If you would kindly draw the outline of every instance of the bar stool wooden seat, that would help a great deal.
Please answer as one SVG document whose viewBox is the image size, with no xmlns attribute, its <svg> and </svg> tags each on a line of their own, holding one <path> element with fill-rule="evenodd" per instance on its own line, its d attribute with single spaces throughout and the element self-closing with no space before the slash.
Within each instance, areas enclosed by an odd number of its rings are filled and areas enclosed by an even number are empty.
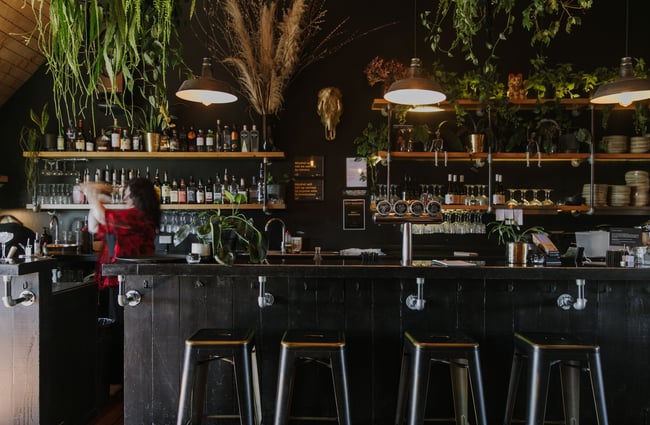
<svg viewBox="0 0 650 425">
<path fill-rule="evenodd" d="M 422 331 L 405 331 L 404 336 L 403 352 L 395 423 L 401 425 L 406 415 L 408 425 L 424 424 L 425 418 L 425 412 L 430 374 L 431 362 L 439 362 L 448 364 L 450 369 L 456 425 L 464 425 L 469 423 L 468 380 L 473 398 L 474 411 L 476 423 L 480 425 L 486 425 L 486 411 L 479 355 L 479 343 L 464 335 L 443 335 Z"/>
<path fill-rule="evenodd" d="M 314 361 L 331 369 L 338 422 L 341 425 L 349 425 L 351 420 L 345 348 L 345 337 L 342 331 L 332 331 L 287 330 L 282 338 L 280 355 L 276 405 L 274 423 L 276 425 L 286 425 L 290 419 L 301 419 L 290 417 L 294 378 L 295 376 L 296 363 L 300 361 Z M 313 416 L 308 419 L 315 419 Z"/>
<path fill-rule="evenodd" d="M 557 364 L 560 367 L 565 420 L 566 424 L 579 424 L 580 388 L 580 370 L 589 372 L 598 425 L 607 425 L 608 421 L 600 356 L 600 346 L 593 344 L 587 344 L 569 335 L 553 333 L 523 332 L 514 334 L 514 351 L 506 405 L 504 424 L 511 424 L 515 404 L 522 363 L 527 361 L 528 365 L 527 377 L 528 395 L 526 409 L 526 423 L 530 425 L 544 424 L 547 395 L 551 367 Z"/>
<path fill-rule="evenodd" d="M 181 387 L 178 410 L 177 425 L 201 424 L 206 417 L 213 418 L 239 418 L 242 425 L 252 425 L 261 423 L 261 409 L 257 367 L 254 346 L 254 331 L 250 329 L 201 329 L 185 341 L 185 348 Z M 229 363 L 233 366 L 236 397 L 239 410 L 238 414 L 204 414 L 205 407 L 208 367 L 213 360 L 220 360 Z"/>
</svg>

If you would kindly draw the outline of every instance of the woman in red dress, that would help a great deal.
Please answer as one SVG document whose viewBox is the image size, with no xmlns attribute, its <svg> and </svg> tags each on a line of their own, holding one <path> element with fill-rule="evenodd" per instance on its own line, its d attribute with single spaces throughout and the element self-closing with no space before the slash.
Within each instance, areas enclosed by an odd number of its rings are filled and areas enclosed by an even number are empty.
<svg viewBox="0 0 650 425">
<path fill-rule="evenodd" d="M 153 254 L 155 250 L 155 238 L 160 219 L 160 203 L 153 185 L 147 178 L 136 178 L 127 182 L 123 192 L 123 202 L 127 208 L 119 210 L 105 208 L 104 203 L 109 201 L 108 193 L 113 189 L 109 186 L 90 183 L 82 185 L 90 206 L 88 225 L 90 233 L 95 233 L 95 238 L 103 238 L 104 242 L 98 258 L 95 278 L 99 285 L 100 289 L 118 285 L 117 278 L 113 276 L 101 276 L 101 265 L 114 262 L 121 257 L 130 257 Z"/>
</svg>

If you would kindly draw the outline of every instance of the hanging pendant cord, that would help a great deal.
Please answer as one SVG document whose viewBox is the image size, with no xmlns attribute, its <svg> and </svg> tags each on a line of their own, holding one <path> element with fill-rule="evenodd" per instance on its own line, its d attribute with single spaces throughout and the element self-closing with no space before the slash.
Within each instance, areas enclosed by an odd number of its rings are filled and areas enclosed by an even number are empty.
<svg viewBox="0 0 650 425">
<path fill-rule="evenodd" d="M 416 36 L 417 30 L 416 31 L 417 25 L 417 0 L 414 0 L 414 4 L 413 29 L 413 35 L 414 53 L 413 57 L 417 57 L 417 34 Z"/>
<path fill-rule="evenodd" d="M 628 57 L 628 51 L 629 31 L 629 0 L 626 0 L 626 10 L 625 25 L 626 29 L 625 36 L 625 56 Z"/>
</svg>

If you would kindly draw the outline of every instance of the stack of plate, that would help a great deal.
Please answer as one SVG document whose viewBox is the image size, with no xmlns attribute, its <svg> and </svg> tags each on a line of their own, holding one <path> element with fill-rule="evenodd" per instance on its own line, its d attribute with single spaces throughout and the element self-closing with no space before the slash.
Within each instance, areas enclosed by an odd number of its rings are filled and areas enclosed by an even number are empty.
<svg viewBox="0 0 650 425">
<path fill-rule="evenodd" d="M 650 149 L 650 137 L 645 137 L 638 136 L 630 138 L 630 150 L 629 148 L 630 153 L 647 153 Z"/>
<path fill-rule="evenodd" d="M 614 206 L 626 206 L 630 205 L 630 192 L 631 194 L 630 186 L 624 185 L 609 185 L 609 205 Z"/>
<path fill-rule="evenodd" d="M 607 153 L 626 153 L 628 149 L 628 140 L 627 136 L 623 135 L 611 135 L 603 137 L 604 142 L 606 147 Z"/>
<path fill-rule="evenodd" d="M 650 179 L 647 171 L 639 170 L 632 170 L 625 173 L 625 180 L 627 185 L 631 187 L 631 205 L 636 206 L 644 206 L 648 205 L 649 199 Z"/>
<path fill-rule="evenodd" d="M 607 199 L 608 185 L 604 184 L 594 184 L 594 199 L 593 206 L 607 206 Z M 585 204 L 590 205 L 591 203 L 591 190 L 589 184 L 583 185 L 582 196 L 585 200 Z"/>
</svg>

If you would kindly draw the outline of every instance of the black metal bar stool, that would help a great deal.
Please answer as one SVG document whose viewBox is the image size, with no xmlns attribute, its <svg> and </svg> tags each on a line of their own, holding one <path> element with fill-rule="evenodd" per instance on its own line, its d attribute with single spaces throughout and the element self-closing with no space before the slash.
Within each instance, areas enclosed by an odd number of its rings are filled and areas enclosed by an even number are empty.
<svg viewBox="0 0 650 425">
<path fill-rule="evenodd" d="M 215 360 L 220 360 L 232 364 L 234 371 L 234 383 L 239 410 L 238 415 L 217 415 L 210 414 L 209 418 L 239 418 L 241 424 L 252 425 L 261 423 L 261 410 L 257 367 L 253 340 L 254 336 L 253 330 L 247 329 L 201 329 L 185 341 L 184 361 L 178 411 L 177 425 L 201 424 L 206 416 L 204 413 L 207 383 L 208 365 Z"/>
<path fill-rule="evenodd" d="M 315 361 L 326 366 L 331 369 L 334 389 L 338 423 L 342 425 L 349 425 L 351 421 L 345 350 L 345 338 L 343 332 L 335 331 L 321 331 L 289 330 L 284 333 L 281 343 L 281 347 L 275 416 L 274 425 L 282 425 L 287 424 L 290 418 L 291 403 L 296 363 L 302 360 Z"/>
<path fill-rule="evenodd" d="M 480 425 L 486 425 L 486 412 L 479 354 L 479 344 L 465 335 L 442 335 L 421 331 L 405 331 L 404 336 L 404 343 L 395 424 L 402 425 L 406 413 L 408 425 L 424 424 L 431 363 L 436 362 L 447 363 L 450 368 L 456 425 L 464 425 L 469 423 L 468 392 L 468 379 L 473 398 L 476 423 Z"/>
<path fill-rule="evenodd" d="M 507 397 L 504 424 L 511 424 L 522 365 L 523 361 L 528 361 L 528 391 L 526 423 L 530 425 L 544 424 L 550 371 L 553 365 L 559 364 L 561 375 L 562 395 L 564 407 L 565 424 L 579 424 L 580 386 L 580 370 L 589 371 L 598 424 L 604 425 L 608 423 L 600 356 L 600 349 L 598 345 L 584 343 L 573 337 L 567 335 L 550 333 L 523 332 L 514 334 L 514 353 Z"/>
</svg>

